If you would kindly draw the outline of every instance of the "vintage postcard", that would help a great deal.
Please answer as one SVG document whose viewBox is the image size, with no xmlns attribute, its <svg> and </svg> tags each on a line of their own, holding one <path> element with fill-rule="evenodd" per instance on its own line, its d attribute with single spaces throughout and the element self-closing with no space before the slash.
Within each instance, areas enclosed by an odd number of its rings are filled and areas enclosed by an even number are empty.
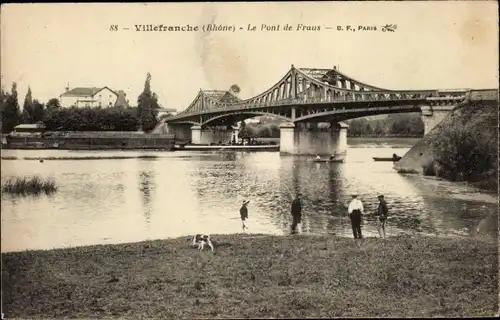
<svg viewBox="0 0 500 320">
<path fill-rule="evenodd" d="M 183 319 L 228 318 L 435 317 L 498 316 L 498 153 L 499 69 L 498 5 L 496 1 L 348 1 L 342 2 L 274 2 L 6 4 L 1 6 L 1 217 L 2 319 L 113 318 Z"/>
</svg>

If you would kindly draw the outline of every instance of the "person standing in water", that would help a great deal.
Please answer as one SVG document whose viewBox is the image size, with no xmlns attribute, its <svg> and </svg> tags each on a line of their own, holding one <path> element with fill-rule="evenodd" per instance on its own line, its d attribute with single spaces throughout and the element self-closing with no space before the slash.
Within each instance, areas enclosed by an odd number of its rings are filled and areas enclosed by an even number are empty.
<svg viewBox="0 0 500 320">
<path fill-rule="evenodd" d="M 291 229 L 292 233 L 296 233 L 297 225 L 301 223 L 302 212 L 302 208 L 301 197 L 300 193 L 297 193 L 295 198 L 292 202 L 291 209 L 292 220 L 292 224 Z"/>
<path fill-rule="evenodd" d="M 242 228 L 244 232 L 246 228 L 247 229 L 248 229 L 245 224 L 245 220 L 248 218 L 248 210 L 247 205 L 250 201 L 243 200 L 242 207 L 241 205 L 240 211 L 240 215 L 242 223 Z"/>
<path fill-rule="evenodd" d="M 388 214 L 388 208 L 387 203 L 384 198 L 384 195 L 379 195 L 378 197 L 379 203 L 378 208 L 376 214 L 379 217 L 378 222 L 378 229 L 380 237 L 385 239 L 386 237 L 385 226 Z"/>
<path fill-rule="evenodd" d="M 348 212 L 350 217 L 353 233 L 355 239 L 362 239 L 361 225 L 362 215 L 364 211 L 364 210 L 362 202 L 358 199 L 356 194 L 353 194 L 352 197 L 353 198 L 348 207 Z"/>
</svg>

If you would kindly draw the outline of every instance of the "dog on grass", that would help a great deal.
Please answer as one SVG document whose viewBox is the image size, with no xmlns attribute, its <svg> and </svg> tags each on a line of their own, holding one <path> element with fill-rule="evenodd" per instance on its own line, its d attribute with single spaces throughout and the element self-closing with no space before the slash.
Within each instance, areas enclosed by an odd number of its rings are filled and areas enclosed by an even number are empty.
<svg viewBox="0 0 500 320">
<path fill-rule="evenodd" d="M 197 249 L 201 251 L 204 249 L 205 245 L 208 245 L 211 249 L 212 252 L 214 252 L 214 247 L 211 241 L 210 236 L 211 235 L 203 234 L 196 234 L 192 239 L 192 241 L 191 246 L 199 248 Z"/>
</svg>

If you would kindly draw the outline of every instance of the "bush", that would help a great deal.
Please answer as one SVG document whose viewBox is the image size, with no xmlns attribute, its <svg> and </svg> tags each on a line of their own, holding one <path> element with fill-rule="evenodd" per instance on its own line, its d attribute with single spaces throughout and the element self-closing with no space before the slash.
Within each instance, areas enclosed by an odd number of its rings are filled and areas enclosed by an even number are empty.
<svg viewBox="0 0 500 320">
<path fill-rule="evenodd" d="M 422 166 L 423 171 L 423 175 L 426 176 L 436 176 L 436 173 L 435 166 L 434 162 L 429 162 Z"/>
<path fill-rule="evenodd" d="M 136 108 L 124 108 L 120 107 L 106 108 L 82 108 L 73 107 L 69 108 L 51 109 L 46 112 L 43 121 L 48 131 L 60 130 L 65 131 L 134 131 L 138 129 L 139 121 Z"/>
<path fill-rule="evenodd" d="M 491 180 L 492 176 L 497 181 L 490 186 L 497 185 L 498 165 L 498 131 L 497 114 L 498 110 L 496 105 L 492 105 L 476 103 L 465 107 L 461 110 L 457 110 L 441 129 L 438 136 L 431 144 L 436 163 L 439 168 L 438 176 L 453 181 L 477 182 L 487 179 Z"/>
<path fill-rule="evenodd" d="M 43 179 L 39 177 L 35 176 L 36 177 L 17 177 L 9 178 L 2 186 L 2 192 L 7 193 L 18 195 L 37 195 L 43 192 L 50 194 L 56 192 L 57 188 L 54 181 L 50 179 Z"/>
<path fill-rule="evenodd" d="M 473 179 L 486 171 L 490 171 L 496 167 L 497 158 L 495 149 L 497 144 L 492 141 L 491 137 L 487 137 L 484 133 L 473 131 L 461 126 L 443 131 L 439 139 L 435 140 L 432 146 L 436 155 L 436 161 L 441 168 L 440 173 L 441 176 L 452 181 L 467 181 Z"/>
</svg>

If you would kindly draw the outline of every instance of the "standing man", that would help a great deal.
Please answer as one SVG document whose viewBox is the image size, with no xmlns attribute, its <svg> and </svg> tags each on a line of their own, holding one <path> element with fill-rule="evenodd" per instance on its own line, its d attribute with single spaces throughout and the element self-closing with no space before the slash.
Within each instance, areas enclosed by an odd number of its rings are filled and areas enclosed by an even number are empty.
<svg viewBox="0 0 500 320">
<path fill-rule="evenodd" d="M 300 193 L 297 193 L 295 198 L 292 202 L 291 209 L 291 214 L 293 219 L 291 229 L 292 233 L 296 233 L 296 229 L 298 224 L 301 223 L 301 219 L 302 213 L 301 214 L 302 209 L 302 205 L 300 195 L 301 197 Z"/>
<path fill-rule="evenodd" d="M 383 195 L 379 195 L 378 197 L 379 203 L 376 215 L 380 216 L 379 217 L 378 224 L 378 229 L 380 237 L 385 239 L 386 237 L 385 228 L 385 224 L 387 219 L 388 213 L 388 207 Z"/>
<path fill-rule="evenodd" d="M 242 222 L 242 228 L 244 232 L 246 227 L 247 230 L 248 229 L 245 224 L 245 221 L 248 217 L 248 210 L 247 205 L 250 201 L 243 200 L 242 207 L 241 205 L 240 211 L 240 215 Z"/>
<path fill-rule="evenodd" d="M 362 215 L 364 211 L 363 205 L 361 201 L 358 199 L 356 194 L 353 194 L 352 197 L 353 198 L 348 207 L 348 212 L 350 216 L 352 226 L 353 234 L 355 239 L 362 239 L 361 225 Z"/>
</svg>

